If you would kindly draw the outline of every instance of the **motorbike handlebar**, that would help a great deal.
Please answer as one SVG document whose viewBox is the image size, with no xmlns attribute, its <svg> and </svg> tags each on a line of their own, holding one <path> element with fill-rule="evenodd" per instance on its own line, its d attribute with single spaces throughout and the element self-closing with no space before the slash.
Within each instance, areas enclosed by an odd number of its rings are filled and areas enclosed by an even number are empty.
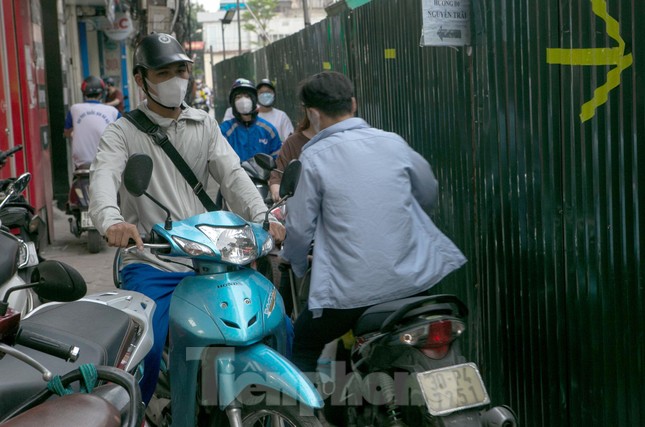
<svg viewBox="0 0 645 427">
<path fill-rule="evenodd" d="M 155 249 L 168 249 L 171 247 L 169 243 L 145 243 L 145 240 L 143 244 L 144 248 Z M 136 245 L 134 245 L 123 249 L 124 253 L 128 253 L 132 251 L 137 249 Z"/>
<path fill-rule="evenodd" d="M 0 166 L 4 165 L 5 160 L 9 157 L 16 153 L 18 151 L 22 150 L 23 146 L 22 145 L 18 145 L 4 152 L 0 152 Z"/>
<path fill-rule="evenodd" d="M 79 355 L 80 350 L 79 347 L 67 344 L 40 334 L 27 330 L 21 328 L 16 337 L 16 343 L 51 355 L 60 358 L 64 360 L 73 362 L 77 360 Z"/>
</svg>

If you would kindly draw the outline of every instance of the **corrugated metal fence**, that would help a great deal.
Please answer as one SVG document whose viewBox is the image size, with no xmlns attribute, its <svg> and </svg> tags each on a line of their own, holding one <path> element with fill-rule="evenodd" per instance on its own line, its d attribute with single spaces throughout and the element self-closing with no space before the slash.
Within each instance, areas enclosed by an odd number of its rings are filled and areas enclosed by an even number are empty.
<svg viewBox="0 0 645 427">
<path fill-rule="evenodd" d="M 472 47 L 419 47 L 422 25 L 421 0 L 376 0 L 360 8 L 331 17 L 265 49 L 215 65 L 217 117 L 223 116 L 228 89 L 235 77 L 270 78 L 277 82 L 277 105 L 297 121 L 301 114 L 295 93 L 298 81 L 325 68 L 344 72 L 355 81 L 360 115 L 374 126 L 399 133 L 430 161 L 441 183 L 441 198 L 435 221 L 462 248 L 471 262 L 439 286 L 441 290 L 463 296 L 471 309 L 467 351 L 480 365 L 494 402 L 511 404 L 524 426 L 645 426 L 645 277 L 641 265 L 645 218 L 639 211 L 645 199 L 645 95 L 641 55 L 645 55 L 645 33 L 636 27 L 645 17 L 645 2 L 624 0 L 535 1 L 527 0 L 472 0 Z"/>
</svg>

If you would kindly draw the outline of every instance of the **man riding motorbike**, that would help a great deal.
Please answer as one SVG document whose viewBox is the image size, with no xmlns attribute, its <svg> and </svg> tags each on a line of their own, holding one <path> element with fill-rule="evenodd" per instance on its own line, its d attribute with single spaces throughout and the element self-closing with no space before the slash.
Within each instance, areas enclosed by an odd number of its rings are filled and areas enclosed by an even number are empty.
<svg viewBox="0 0 645 427">
<path fill-rule="evenodd" d="M 144 153 L 153 158 L 155 166 L 149 189 L 170 212 L 173 218 L 186 218 L 206 211 L 200 198 L 203 186 L 191 187 L 161 146 L 155 144 L 150 136 L 126 119 L 119 120 L 107 128 L 100 142 L 98 154 L 91 168 L 91 197 L 90 214 L 99 231 L 106 235 L 109 246 L 126 247 L 131 238 L 140 249 L 139 253 L 124 254 L 122 276 L 124 289 L 140 291 L 155 300 L 157 307 L 153 321 L 155 343 L 145 362 L 145 370 L 142 388 L 143 399 L 147 403 L 154 392 L 163 348 L 168 330 L 168 312 L 171 296 L 178 282 L 187 275 L 194 274 L 186 265 L 163 260 L 144 250 L 140 231 L 150 230 L 154 224 L 164 221 L 165 213 L 149 198 L 136 198 L 125 191 L 121 192 L 121 205 L 117 205 L 117 193 L 121 185 L 124 168 L 129 156 L 135 153 Z M 136 83 L 147 94 L 147 99 L 137 108 L 167 135 L 168 140 L 202 182 L 210 175 L 218 184 L 231 209 L 247 220 L 261 222 L 267 208 L 248 176 L 240 166 L 240 160 L 220 132 L 216 122 L 203 111 L 192 108 L 183 102 L 187 90 L 192 61 L 175 38 L 162 32 L 145 36 L 134 51 L 133 72 Z M 284 226 L 272 221 L 269 229 L 277 242 L 284 238 Z"/>
</svg>

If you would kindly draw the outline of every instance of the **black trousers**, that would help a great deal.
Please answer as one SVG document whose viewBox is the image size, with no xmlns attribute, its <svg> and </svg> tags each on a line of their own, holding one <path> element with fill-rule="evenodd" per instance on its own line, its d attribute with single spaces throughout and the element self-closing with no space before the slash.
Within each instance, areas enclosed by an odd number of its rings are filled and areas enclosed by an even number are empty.
<svg viewBox="0 0 645 427">
<path fill-rule="evenodd" d="M 292 360 L 295 365 L 303 372 L 308 374 L 316 372 L 317 360 L 326 344 L 340 337 L 353 328 L 358 319 L 369 306 L 365 307 L 350 309 L 323 309 L 322 316 L 314 319 L 311 311 L 306 306 L 297 319 L 294 326 L 295 337 L 294 338 Z"/>
</svg>

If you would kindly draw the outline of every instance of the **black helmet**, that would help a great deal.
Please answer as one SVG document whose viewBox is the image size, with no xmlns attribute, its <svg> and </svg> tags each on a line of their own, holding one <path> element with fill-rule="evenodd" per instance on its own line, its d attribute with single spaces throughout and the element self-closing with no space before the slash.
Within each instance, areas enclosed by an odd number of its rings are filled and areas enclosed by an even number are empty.
<svg viewBox="0 0 645 427">
<path fill-rule="evenodd" d="M 241 115 L 238 111 L 235 105 L 235 97 L 240 93 L 245 93 L 249 95 L 252 101 L 252 109 L 250 114 L 254 118 L 248 122 L 243 122 L 247 126 L 255 122 L 255 118 L 258 114 L 257 109 L 257 91 L 253 82 L 247 79 L 241 78 L 236 79 L 231 88 L 229 95 L 229 104 L 231 105 L 233 116 L 239 120 L 242 120 Z"/>
<path fill-rule="evenodd" d="M 103 78 L 103 80 L 107 86 L 114 86 L 116 85 L 115 80 L 111 77 L 107 76 Z"/>
<path fill-rule="evenodd" d="M 85 97 L 96 97 L 102 95 L 106 87 L 104 82 L 99 78 L 95 76 L 89 75 L 91 76 L 86 77 L 83 82 L 81 88 L 82 92 Z"/>
<path fill-rule="evenodd" d="M 247 79 L 241 78 L 236 79 L 231 88 L 229 94 L 229 104 L 233 106 L 235 97 L 238 93 L 243 92 L 250 94 L 254 104 L 256 104 L 257 100 L 257 91 L 255 86 L 253 82 Z"/>
<path fill-rule="evenodd" d="M 133 71 L 135 75 L 139 68 L 152 69 L 157 69 L 170 64 L 178 62 L 193 62 L 186 54 L 179 42 L 175 38 L 170 35 L 162 33 L 154 33 L 144 37 L 136 47 L 134 55 L 134 66 Z"/>
<path fill-rule="evenodd" d="M 256 89 L 259 90 L 261 86 L 268 86 L 274 93 L 275 91 L 275 87 L 271 81 L 270 79 L 263 79 L 256 85 Z"/>
</svg>

